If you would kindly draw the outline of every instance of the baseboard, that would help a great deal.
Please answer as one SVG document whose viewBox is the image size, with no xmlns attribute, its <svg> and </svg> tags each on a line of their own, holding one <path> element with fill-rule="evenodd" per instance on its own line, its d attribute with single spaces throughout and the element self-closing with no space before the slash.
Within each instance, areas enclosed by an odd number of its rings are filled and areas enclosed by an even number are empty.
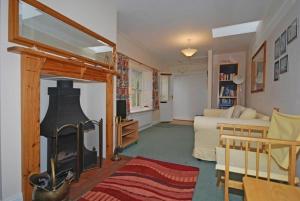
<svg viewBox="0 0 300 201">
<path fill-rule="evenodd" d="M 139 128 L 139 132 L 140 132 L 153 126 L 161 122 L 157 121 L 155 121 L 149 124 L 147 124 Z"/>
<path fill-rule="evenodd" d="M 153 123 L 152 121 L 152 126 L 156 125 L 160 123 L 160 121 L 154 121 Z"/>
<path fill-rule="evenodd" d="M 4 198 L 3 201 L 23 201 L 23 197 L 21 192 L 17 194 L 7 198 Z"/>
<path fill-rule="evenodd" d="M 173 119 L 173 121 L 177 121 L 190 122 L 194 122 L 194 120 L 188 119 Z"/>
</svg>

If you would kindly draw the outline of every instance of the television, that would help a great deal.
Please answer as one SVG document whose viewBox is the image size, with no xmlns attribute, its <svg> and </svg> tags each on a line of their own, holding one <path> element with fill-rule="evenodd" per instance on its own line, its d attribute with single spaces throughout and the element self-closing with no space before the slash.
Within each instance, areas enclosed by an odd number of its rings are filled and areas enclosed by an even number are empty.
<svg viewBox="0 0 300 201">
<path fill-rule="evenodd" d="M 123 119 L 121 120 L 126 119 L 127 115 L 126 108 L 127 107 L 126 100 L 117 100 L 117 116 L 122 118 Z"/>
</svg>

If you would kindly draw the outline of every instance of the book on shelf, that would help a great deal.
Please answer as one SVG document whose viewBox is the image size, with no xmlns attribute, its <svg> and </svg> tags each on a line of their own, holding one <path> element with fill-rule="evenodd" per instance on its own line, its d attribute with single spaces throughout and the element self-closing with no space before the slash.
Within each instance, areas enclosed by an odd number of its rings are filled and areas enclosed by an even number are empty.
<svg viewBox="0 0 300 201">
<path fill-rule="evenodd" d="M 220 73 L 220 79 L 219 77 L 220 81 L 232 81 L 234 76 L 235 76 L 235 73 Z"/>
<path fill-rule="evenodd" d="M 233 64 L 224 64 L 220 65 L 219 72 L 219 85 L 218 104 L 219 108 L 225 109 L 234 105 L 238 102 L 238 98 L 237 93 L 238 87 L 233 81 L 234 77 L 238 74 L 238 64 L 237 64 L 231 63 Z"/>
<path fill-rule="evenodd" d="M 220 103 L 219 106 L 222 107 L 230 107 L 234 105 L 234 100 L 230 99 L 220 99 Z"/>
<path fill-rule="evenodd" d="M 222 97 L 235 97 L 236 95 L 236 90 L 231 88 L 232 87 L 226 86 L 222 86 L 220 90 L 220 92 L 219 96 Z"/>
<path fill-rule="evenodd" d="M 223 96 L 224 90 L 224 86 L 222 86 L 220 92 L 220 96 Z"/>
</svg>

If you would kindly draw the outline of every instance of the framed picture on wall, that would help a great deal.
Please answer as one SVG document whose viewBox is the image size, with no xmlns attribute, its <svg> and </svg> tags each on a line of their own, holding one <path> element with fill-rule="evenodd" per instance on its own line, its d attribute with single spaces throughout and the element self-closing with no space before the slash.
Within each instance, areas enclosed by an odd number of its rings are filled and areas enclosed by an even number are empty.
<svg viewBox="0 0 300 201">
<path fill-rule="evenodd" d="M 287 47 L 287 34 L 286 30 L 281 34 L 280 41 L 280 55 L 282 55 L 286 53 Z"/>
<path fill-rule="evenodd" d="M 285 56 L 280 59 L 280 74 L 282 74 L 288 72 L 288 55 Z"/>
<path fill-rule="evenodd" d="M 274 68 L 274 81 L 278 81 L 279 80 L 280 72 L 280 68 L 279 61 L 277 61 L 276 63 L 275 61 Z"/>
<path fill-rule="evenodd" d="M 266 43 L 265 41 L 252 58 L 251 75 L 251 93 L 255 93 L 264 91 L 265 86 L 265 82 L 266 64 Z"/>
<path fill-rule="evenodd" d="M 292 42 L 293 40 L 297 38 L 298 32 L 298 18 L 297 18 L 291 23 L 292 24 L 288 26 L 287 33 L 287 40 L 288 44 Z"/>
<path fill-rule="evenodd" d="M 275 60 L 277 60 L 280 56 L 280 37 L 275 41 L 274 56 Z"/>
</svg>

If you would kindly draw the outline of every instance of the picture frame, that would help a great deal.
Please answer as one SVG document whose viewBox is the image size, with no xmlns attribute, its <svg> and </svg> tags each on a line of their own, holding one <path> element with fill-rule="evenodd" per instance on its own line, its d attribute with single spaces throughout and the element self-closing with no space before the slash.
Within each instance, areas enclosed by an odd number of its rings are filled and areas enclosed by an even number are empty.
<svg viewBox="0 0 300 201">
<path fill-rule="evenodd" d="M 274 56 L 275 60 L 277 60 L 280 56 L 280 37 L 275 41 Z"/>
<path fill-rule="evenodd" d="M 280 64 L 279 60 L 275 62 L 274 67 L 274 81 L 278 81 L 280 76 Z"/>
<path fill-rule="evenodd" d="M 288 26 L 287 33 L 287 43 L 289 44 L 294 40 L 297 38 L 298 34 L 298 18 L 297 18 Z"/>
<path fill-rule="evenodd" d="M 255 93 L 264 91 L 265 87 L 266 68 L 266 40 L 260 47 L 257 51 L 252 58 L 251 75 L 251 93 Z"/>
<path fill-rule="evenodd" d="M 281 56 L 285 54 L 287 50 L 287 32 L 286 30 L 281 34 L 280 39 L 280 54 Z"/>
<path fill-rule="evenodd" d="M 288 55 L 286 55 L 280 59 L 280 74 L 282 74 L 288 72 Z"/>
</svg>

